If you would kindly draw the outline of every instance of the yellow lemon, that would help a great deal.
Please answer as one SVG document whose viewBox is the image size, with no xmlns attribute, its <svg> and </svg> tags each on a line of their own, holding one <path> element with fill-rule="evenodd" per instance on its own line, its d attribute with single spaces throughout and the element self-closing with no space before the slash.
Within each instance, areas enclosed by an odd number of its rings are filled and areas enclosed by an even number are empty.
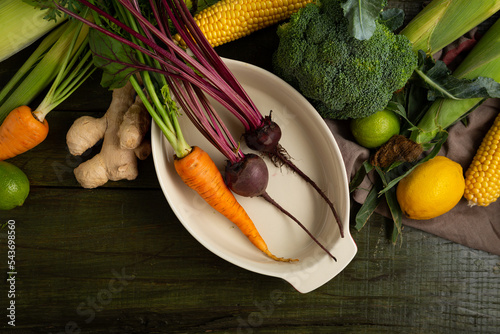
<svg viewBox="0 0 500 334">
<path fill-rule="evenodd" d="M 9 210 L 22 205 L 29 194 L 30 188 L 29 180 L 23 171 L 14 165 L 4 161 L 0 161 L 0 210 Z"/>
<path fill-rule="evenodd" d="M 441 156 L 437 156 L 425 162 L 416 167 L 411 173 L 399 182 L 396 193 L 398 202 L 404 214 L 409 218 L 419 220 L 431 219 L 450 211 L 460 200 L 464 194 L 465 184 L 462 166 L 448 158 Z"/>
<path fill-rule="evenodd" d="M 375 148 L 382 145 L 390 139 L 394 135 L 399 134 L 400 128 L 400 121 L 398 115 L 392 111 L 384 109 L 369 116 L 357 119 L 353 119 L 350 123 L 350 128 L 354 137 L 359 144 L 367 148 Z"/>
</svg>

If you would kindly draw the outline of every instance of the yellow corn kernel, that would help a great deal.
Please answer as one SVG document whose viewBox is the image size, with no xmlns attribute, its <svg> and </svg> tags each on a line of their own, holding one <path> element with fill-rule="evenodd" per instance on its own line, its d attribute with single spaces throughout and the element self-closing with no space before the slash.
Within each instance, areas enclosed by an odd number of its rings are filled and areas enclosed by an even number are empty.
<svg viewBox="0 0 500 334">
<path fill-rule="evenodd" d="M 210 43 L 214 47 L 235 40 L 250 34 L 255 31 L 272 25 L 286 19 L 313 0 L 221 0 L 195 15 L 194 19 Z"/>
<path fill-rule="evenodd" d="M 492 126 L 487 133 L 474 157 L 472 162 L 465 174 L 465 188 L 464 197 L 468 200 L 469 206 L 479 205 L 480 206 L 487 206 L 498 199 L 500 196 L 500 113 L 496 118 Z"/>
</svg>

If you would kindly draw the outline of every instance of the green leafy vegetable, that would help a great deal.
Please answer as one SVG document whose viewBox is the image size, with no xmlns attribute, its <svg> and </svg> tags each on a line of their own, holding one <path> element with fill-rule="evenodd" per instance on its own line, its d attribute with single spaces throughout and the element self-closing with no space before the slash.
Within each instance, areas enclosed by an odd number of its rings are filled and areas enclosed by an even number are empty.
<svg viewBox="0 0 500 334">
<path fill-rule="evenodd" d="M 355 217 L 355 224 L 356 222 L 355 229 L 360 230 L 365 226 L 367 222 L 374 212 L 380 203 L 381 201 L 381 197 L 377 195 L 380 189 L 381 185 L 380 180 L 377 180 L 377 183 L 373 185 L 361 207 L 358 211 Z"/>
<path fill-rule="evenodd" d="M 452 125 L 461 120 L 474 110 L 489 96 L 498 96 L 498 84 L 492 81 L 500 82 L 500 41 L 498 37 L 500 34 L 500 20 L 497 20 L 488 30 L 453 73 L 454 77 L 461 80 L 460 85 L 457 89 L 464 90 L 463 83 L 466 83 L 474 88 L 478 84 L 480 89 L 471 90 L 474 92 L 485 93 L 481 98 L 481 94 L 471 94 L 471 92 L 467 92 L 469 98 L 460 99 L 448 98 L 437 98 L 430 106 L 411 132 L 410 138 L 416 142 L 424 144 L 431 142 L 439 132 L 444 131 Z M 491 79 L 477 79 L 482 77 Z"/>
<path fill-rule="evenodd" d="M 344 16 L 348 19 L 350 35 L 360 40 L 366 40 L 371 38 L 376 29 L 375 21 L 379 18 L 380 13 L 385 4 L 385 0 L 347 0 L 341 4 L 344 11 Z"/>
<path fill-rule="evenodd" d="M 403 10 L 398 8 L 392 8 L 382 11 L 380 14 L 379 22 L 380 22 L 387 26 L 391 31 L 395 31 L 396 30 L 402 26 L 404 22 L 405 15 Z"/>
<path fill-rule="evenodd" d="M 44 18 L 49 21 L 53 20 L 56 21 L 60 18 L 65 16 L 61 11 L 57 9 L 56 3 L 52 0 L 22 0 L 22 1 L 40 9 L 46 10 Z M 84 7 L 76 0 L 58 0 L 59 4 L 67 8 L 71 11 L 75 13 L 81 13 Z"/>
<path fill-rule="evenodd" d="M 391 236 L 392 243 L 396 245 L 397 241 L 402 239 L 402 218 L 403 216 L 402 211 L 397 200 L 396 193 L 396 189 L 392 189 L 385 193 L 385 198 L 389 208 L 392 217 L 393 225 L 393 230 Z"/>
<path fill-rule="evenodd" d="M 383 109 L 391 99 L 395 91 L 403 87 L 414 72 L 417 65 L 417 55 L 413 52 L 411 44 L 406 37 L 394 34 L 385 24 L 375 21 L 376 29 L 369 40 L 360 40 L 351 36 L 347 27 L 348 23 L 337 0 L 323 0 L 320 5 L 309 4 L 291 17 L 291 20 L 278 28 L 279 46 L 273 57 L 273 68 L 275 73 L 293 86 L 312 102 L 321 115 L 326 118 L 341 119 L 365 117 Z"/>
<path fill-rule="evenodd" d="M 444 62 L 439 60 L 435 62 L 428 59 L 423 51 L 419 51 L 420 61 L 419 68 L 414 71 L 421 77 L 428 91 L 427 97 L 429 101 L 433 101 L 438 97 L 440 97 L 457 100 L 475 98 L 496 98 L 500 97 L 500 84 L 491 78 L 485 77 L 478 77 L 473 79 L 459 78 L 453 75 Z"/>
<path fill-rule="evenodd" d="M 358 188 L 361 183 L 365 177 L 373 168 L 373 166 L 367 161 L 366 160 L 358 170 L 355 175 L 350 182 L 349 187 L 351 193 Z"/>
<path fill-rule="evenodd" d="M 37 96 L 53 82 L 61 71 L 64 71 L 66 57 L 70 57 L 73 61 L 77 61 L 79 50 L 81 45 L 87 44 L 88 27 L 83 26 L 78 22 L 66 21 L 45 37 L 33 53 L 19 69 L 16 73 L 4 86 L 0 92 L 0 122 L 2 122 L 5 118 L 14 108 L 31 103 Z M 80 78 L 78 75 L 69 73 L 69 81 L 80 82 Z M 66 87 L 72 86 L 67 80 L 60 83 Z"/>
<path fill-rule="evenodd" d="M 134 51 L 131 47 L 119 42 L 103 33 L 96 30 L 90 30 L 90 47 L 93 53 L 99 55 L 99 57 L 94 57 L 94 62 L 95 66 L 102 69 L 103 73 L 101 81 L 101 85 L 110 89 L 118 88 L 123 86 L 128 82 L 130 75 L 137 71 L 137 70 L 129 66 L 135 63 Z"/>
</svg>

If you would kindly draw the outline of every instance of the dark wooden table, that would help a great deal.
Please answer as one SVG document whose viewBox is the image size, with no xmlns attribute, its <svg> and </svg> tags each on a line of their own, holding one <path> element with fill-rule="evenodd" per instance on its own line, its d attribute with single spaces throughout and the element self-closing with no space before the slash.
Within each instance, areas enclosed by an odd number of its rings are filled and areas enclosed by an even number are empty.
<svg viewBox="0 0 500 334">
<path fill-rule="evenodd" d="M 500 257 L 468 248 L 411 228 L 404 228 L 404 241 L 401 246 L 393 246 L 387 239 L 388 221 L 376 214 L 362 231 L 351 230 L 359 249 L 355 258 L 342 273 L 320 288 L 308 294 L 300 294 L 284 281 L 244 270 L 219 258 L 200 245 L 185 229 L 173 213 L 160 189 L 151 157 L 139 163 L 140 175 L 136 180 L 113 182 L 94 190 L 81 189 L 71 172 L 82 160 L 69 154 L 65 142 L 65 134 L 74 120 L 81 115 L 101 116 L 110 102 L 110 93 L 99 86 L 99 76 L 95 75 L 68 100 L 49 116 L 50 132 L 45 142 L 29 152 L 10 160 L 27 174 L 32 186 L 30 195 L 23 206 L 10 211 L 0 211 L 0 223 L 16 221 L 15 327 L 8 325 L 7 238 L 7 228 L 0 230 L 0 267 L 3 279 L 0 285 L 0 332 L 7 333 L 358 333 L 500 333 Z M 271 68 L 271 55 L 277 43 L 274 26 L 216 49 L 221 55 L 245 61 L 267 69 Z M 0 82 L 5 82 L 29 54 L 31 48 L 0 64 Z M 409 18 L 420 10 L 421 1 L 391 1 L 390 4 L 405 7 Z"/>
</svg>

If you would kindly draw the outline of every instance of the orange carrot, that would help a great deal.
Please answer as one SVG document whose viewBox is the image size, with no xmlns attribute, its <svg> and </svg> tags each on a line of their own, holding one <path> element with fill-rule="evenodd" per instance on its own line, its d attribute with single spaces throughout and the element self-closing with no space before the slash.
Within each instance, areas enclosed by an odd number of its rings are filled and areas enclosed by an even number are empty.
<svg viewBox="0 0 500 334">
<path fill-rule="evenodd" d="M 220 172 L 208 154 L 198 147 L 194 146 L 189 154 L 182 158 L 175 158 L 174 163 L 175 168 L 178 174 L 185 183 L 199 194 L 206 202 L 236 225 L 251 242 L 260 250 L 274 260 L 287 262 L 296 261 L 291 259 L 279 258 L 272 254 L 250 218 L 244 209 L 237 201 L 233 194 L 226 185 Z"/>
<path fill-rule="evenodd" d="M 39 144 L 47 137 L 48 131 L 48 123 L 44 118 L 43 123 L 33 116 L 31 109 L 27 106 L 21 106 L 11 111 L 0 126 L 0 161 L 8 159 L 25 152 L 33 148 Z"/>
</svg>

